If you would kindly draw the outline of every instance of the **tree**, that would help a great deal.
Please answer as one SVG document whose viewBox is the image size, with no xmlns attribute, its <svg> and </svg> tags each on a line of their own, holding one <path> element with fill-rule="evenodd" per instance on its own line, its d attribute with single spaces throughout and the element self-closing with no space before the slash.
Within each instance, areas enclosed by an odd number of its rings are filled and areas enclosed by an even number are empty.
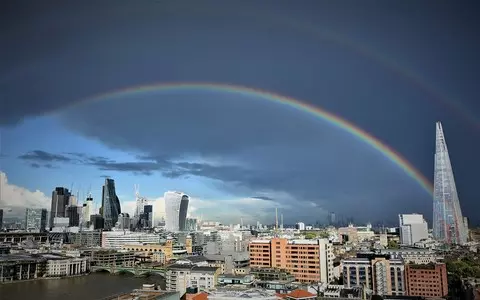
<svg viewBox="0 0 480 300">
<path fill-rule="evenodd" d="M 391 249 L 399 249 L 399 247 L 398 242 L 397 242 L 393 240 L 389 240 L 388 243 L 388 248 Z"/>
</svg>

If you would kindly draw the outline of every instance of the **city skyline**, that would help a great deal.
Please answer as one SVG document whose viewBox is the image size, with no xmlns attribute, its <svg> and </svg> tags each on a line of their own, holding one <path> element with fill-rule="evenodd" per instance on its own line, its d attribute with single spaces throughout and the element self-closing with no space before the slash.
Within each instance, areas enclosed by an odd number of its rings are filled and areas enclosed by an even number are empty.
<svg viewBox="0 0 480 300">
<path fill-rule="evenodd" d="M 478 71 L 480 47 L 473 24 L 479 21 L 467 6 L 438 4 L 435 10 L 422 3 L 415 3 L 415 13 L 403 3 L 370 7 L 354 4 L 355 16 L 342 5 L 310 2 L 290 14 L 292 4 L 285 3 L 255 7 L 248 3 L 193 5 L 187 12 L 180 3 L 160 3 L 98 5 L 99 17 L 89 15 L 83 3 L 39 6 L 35 18 L 26 18 L 28 30 L 13 21 L 31 14 L 24 7 L 13 5 L 3 18 L 15 26 L 0 29 L 0 41 L 11 46 L 5 63 L 0 68 L 0 97 L 7 100 L 0 113 L 0 164 L 2 195 L 0 206 L 7 217 L 22 207 L 51 209 L 50 194 L 55 187 L 67 187 L 81 204 L 91 192 L 97 210 L 102 199 L 101 186 L 105 176 L 113 178 L 123 212 L 135 215 L 136 198 L 133 185 L 142 185 L 142 195 L 154 202 L 170 190 L 182 191 L 190 196 L 189 212 L 216 221 L 273 223 L 275 207 L 284 215 L 285 223 L 327 221 L 330 211 L 347 217 L 354 216 L 356 222 L 398 221 L 398 214 L 420 213 L 432 224 L 432 194 L 430 190 L 434 180 L 435 122 L 442 121 L 447 136 L 462 211 L 475 224 L 480 224 L 480 218 L 471 212 L 480 211 L 475 179 L 480 145 L 478 137 L 480 106 L 476 98 L 478 89 L 474 74 Z M 49 30 L 50 19 L 62 22 L 64 29 L 43 38 L 40 45 L 36 38 Z M 211 22 L 223 23 L 222 28 L 212 27 Z"/>
</svg>

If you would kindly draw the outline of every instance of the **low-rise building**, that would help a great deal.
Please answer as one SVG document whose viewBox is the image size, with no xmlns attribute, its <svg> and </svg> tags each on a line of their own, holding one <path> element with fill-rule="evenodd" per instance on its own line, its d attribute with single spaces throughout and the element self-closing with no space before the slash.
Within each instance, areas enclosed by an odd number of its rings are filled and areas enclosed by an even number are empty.
<svg viewBox="0 0 480 300">
<path fill-rule="evenodd" d="M 101 250 L 97 251 L 92 251 L 90 259 L 92 265 L 99 266 L 120 266 L 129 267 L 134 266 L 135 262 L 135 253 L 130 251 L 128 252 L 121 252 L 113 250 Z"/>
<path fill-rule="evenodd" d="M 58 277 L 73 276 L 80 275 L 88 273 L 89 269 L 89 265 L 88 258 L 84 257 L 70 258 L 57 255 L 50 254 L 42 255 L 42 257 L 47 259 L 45 271 L 45 277 Z"/>
<path fill-rule="evenodd" d="M 38 258 L 35 258 L 29 255 L 6 255 L 0 257 L 0 283 L 34 279 L 43 276 L 43 271 L 42 264 L 45 263 Z"/>
<path fill-rule="evenodd" d="M 182 294 L 185 293 L 187 288 L 197 288 L 201 291 L 213 289 L 217 284 L 219 272 L 218 268 L 197 266 L 188 264 L 175 264 L 168 267 L 166 274 L 166 289 L 169 291 L 177 291 Z"/>
<path fill-rule="evenodd" d="M 169 239 L 163 244 L 131 244 L 123 245 L 122 250 L 133 251 L 138 254 L 149 257 L 156 253 L 163 253 L 164 257 L 164 263 L 169 261 L 174 258 L 173 244 L 173 240 Z M 153 257 L 150 258 L 154 261 Z"/>
</svg>

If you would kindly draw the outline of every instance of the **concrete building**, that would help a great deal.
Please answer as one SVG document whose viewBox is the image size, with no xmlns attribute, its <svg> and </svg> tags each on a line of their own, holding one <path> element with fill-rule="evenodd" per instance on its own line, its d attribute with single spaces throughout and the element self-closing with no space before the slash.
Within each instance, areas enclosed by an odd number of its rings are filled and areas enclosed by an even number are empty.
<svg viewBox="0 0 480 300">
<path fill-rule="evenodd" d="M 428 239 L 428 227 L 427 223 L 424 219 L 423 215 L 419 214 L 400 214 L 399 217 L 400 242 L 402 245 L 409 246 L 413 246 L 417 242 L 424 239 Z"/>
<path fill-rule="evenodd" d="M 222 254 L 212 255 L 205 255 L 208 266 L 212 267 L 216 267 L 220 269 L 220 274 L 244 275 L 249 273 L 250 269 L 250 261 L 249 252 L 243 253 L 235 253 L 223 255 Z"/>
<path fill-rule="evenodd" d="M 166 274 L 166 291 L 177 291 L 182 294 L 185 293 L 187 288 L 197 288 L 201 291 L 206 291 L 212 289 L 214 289 L 217 283 L 219 272 L 218 268 L 210 267 L 205 267 L 183 264 L 175 264 L 168 267 Z"/>
<path fill-rule="evenodd" d="M 174 258 L 173 249 L 173 242 L 170 238 L 163 244 L 131 244 L 123 245 L 122 248 L 123 250 L 134 251 L 135 253 L 139 253 L 145 256 L 151 256 L 157 253 L 163 253 L 164 264 Z M 152 260 L 154 259 L 152 256 Z"/>
<path fill-rule="evenodd" d="M 160 240 L 160 236 L 156 234 L 152 233 L 137 232 L 123 231 L 107 231 L 102 233 L 102 247 L 112 249 L 120 249 L 124 246 L 130 244 L 159 244 Z"/>
<path fill-rule="evenodd" d="M 25 230 L 29 232 L 44 232 L 46 231 L 47 223 L 47 210 L 45 209 L 34 209 L 28 208 L 26 209 L 25 220 Z"/>
<path fill-rule="evenodd" d="M 91 264 L 95 266 L 118 266 L 129 267 L 134 266 L 135 262 L 135 256 L 134 252 L 128 251 L 130 252 L 119 252 L 112 250 L 100 250 L 98 251 L 93 251 L 90 258 Z"/>
<path fill-rule="evenodd" d="M 46 277 L 58 277 L 73 276 L 77 275 L 86 274 L 89 270 L 89 265 L 88 258 L 84 257 L 82 258 L 78 257 L 74 258 L 69 258 L 63 257 L 56 255 L 41 255 L 47 259 L 45 274 Z"/>
<path fill-rule="evenodd" d="M 405 295 L 404 265 L 402 259 L 391 259 L 387 256 L 365 255 L 366 256 L 359 254 L 357 258 L 342 260 L 343 272 L 343 283 L 346 288 L 355 288 L 364 286 L 378 295 Z"/>
<path fill-rule="evenodd" d="M 303 282 L 322 282 L 327 283 L 333 279 L 333 261 L 334 257 L 332 244 L 326 239 L 314 240 L 290 240 L 283 238 L 274 238 L 270 240 L 252 240 L 249 245 L 250 261 L 251 267 L 266 268 L 270 267 L 284 269 L 293 274 L 298 281 Z"/>
<path fill-rule="evenodd" d="M 22 280 L 28 280 L 37 278 L 42 276 L 43 274 L 41 266 L 41 261 L 30 256 L 26 255 L 6 255 L 4 256 L 0 256 L 0 283 L 10 282 Z"/>
<path fill-rule="evenodd" d="M 431 250 L 425 249 L 384 249 L 379 251 L 380 254 L 389 255 L 394 259 L 402 259 L 405 264 L 411 263 L 416 264 L 423 264 L 434 263 L 438 260 L 443 258 Z"/>
<path fill-rule="evenodd" d="M 432 263 L 430 264 L 417 265 L 415 264 L 407 264 L 405 268 L 405 274 L 407 286 L 407 292 L 409 296 L 421 296 L 430 298 L 437 297 L 439 298 L 448 296 L 448 286 L 446 265 L 442 263 Z"/>
<path fill-rule="evenodd" d="M 100 231 L 83 231 L 76 233 L 72 233 L 74 245 L 84 247 L 90 248 L 95 247 L 100 247 L 101 245 L 101 239 L 102 235 Z"/>
<path fill-rule="evenodd" d="M 58 217 L 58 218 L 62 218 L 66 217 L 66 207 L 67 207 L 69 203 L 69 199 L 71 195 L 68 189 L 66 188 L 61 187 L 57 187 L 52 193 L 51 209 L 50 212 L 51 213 L 50 218 L 50 223 L 49 225 L 50 229 L 54 227 L 54 219 Z"/>
</svg>

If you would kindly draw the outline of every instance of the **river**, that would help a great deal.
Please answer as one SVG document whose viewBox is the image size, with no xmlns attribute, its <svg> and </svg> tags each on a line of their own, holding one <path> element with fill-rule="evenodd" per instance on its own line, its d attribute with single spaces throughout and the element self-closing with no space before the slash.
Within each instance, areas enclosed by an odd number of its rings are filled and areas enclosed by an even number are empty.
<svg viewBox="0 0 480 300">
<path fill-rule="evenodd" d="M 48 300 L 95 300 L 104 298 L 118 293 L 127 292 L 140 287 L 145 283 L 153 283 L 158 284 L 165 289 L 165 282 L 163 278 L 159 276 L 141 277 L 134 277 L 130 275 L 111 275 L 108 273 L 93 273 L 86 276 L 70 278 L 29 281 L 4 284 L 0 284 L 0 300 L 21 300 L 25 299 Z"/>
</svg>

